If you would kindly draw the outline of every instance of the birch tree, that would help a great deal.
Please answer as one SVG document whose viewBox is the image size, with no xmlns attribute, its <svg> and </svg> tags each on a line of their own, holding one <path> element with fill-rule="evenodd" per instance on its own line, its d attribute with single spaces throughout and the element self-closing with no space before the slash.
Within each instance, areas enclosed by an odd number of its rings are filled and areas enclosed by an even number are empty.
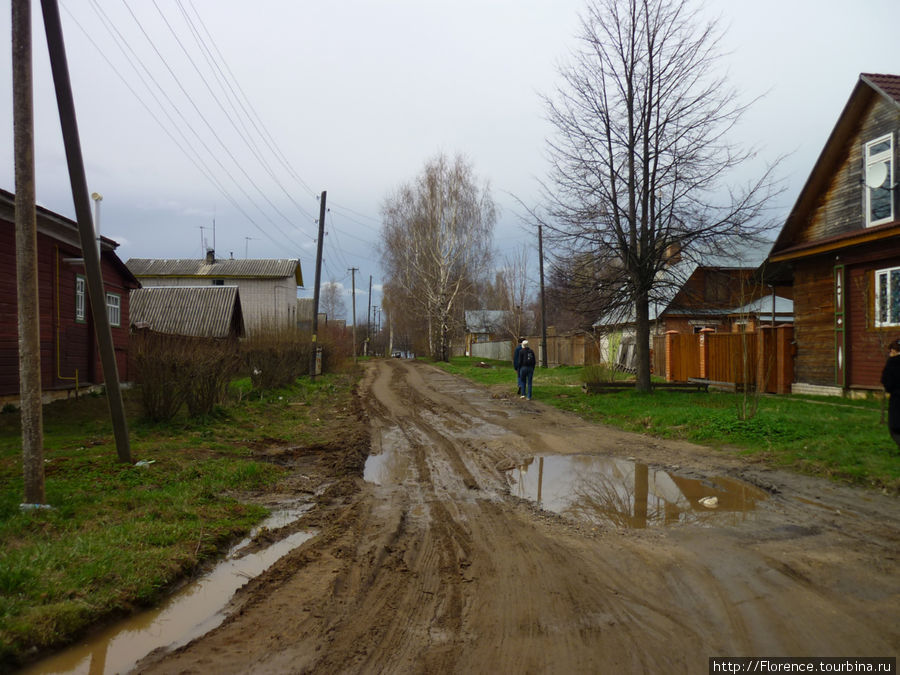
<svg viewBox="0 0 900 675">
<path fill-rule="evenodd" d="M 765 219 L 765 204 L 774 193 L 771 167 L 739 186 L 730 185 L 738 168 L 744 170 L 754 151 L 740 149 L 729 141 L 729 134 L 746 110 L 724 77 L 717 75 L 719 33 L 715 22 L 703 22 L 687 0 L 590 0 L 580 22 L 579 44 L 569 64 L 560 68 L 561 82 L 553 96 L 544 97 L 549 119 L 557 132 L 548 143 L 552 168 L 545 186 L 546 232 L 560 258 L 572 259 L 587 252 L 602 266 L 607 287 L 618 289 L 617 301 L 630 306 L 635 326 L 638 390 L 650 391 L 649 308 L 670 250 L 677 249 L 683 257 L 698 257 L 719 252 L 722 242 L 740 240 L 746 245 L 758 240 L 773 225 Z"/>
<path fill-rule="evenodd" d="M 471 165 L 460 155 L 450 160 L 442 153 L 426 163 L 421 173 L 410 183 L 403 185 L 385 200 L 382 209 L 383 222 L 381 244 L 382 261 L 388 284 L 396 296 L 390 299 L 395 310 L 413 314 L 427 333 L 430 354 L 438 360 L 450 360 L 450 336 L 455 328 L 458 304 L 467 291 L 484 275 L 490 263 L 493 228 L 496 220 L 496 209 L 487 184 L 479 185 Z"/>
</svg>

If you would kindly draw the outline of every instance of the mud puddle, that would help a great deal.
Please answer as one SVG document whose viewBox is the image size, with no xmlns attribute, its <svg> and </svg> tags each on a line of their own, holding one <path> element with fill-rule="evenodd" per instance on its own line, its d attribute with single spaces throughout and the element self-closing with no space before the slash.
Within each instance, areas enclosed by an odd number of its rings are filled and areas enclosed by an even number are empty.
<svg viewBox="0 0 900 675">
<path fill-rule="evenodd" d="M 713 477 L 702 480 L 680 476 L 675 473 L 650 468 L 646 465 L 622 459 L 583 455 L 554 456 L 536 456 L 521 466 L 506 472 L 511 494 L 537 502 L 540 507 L 580 521 L 626 528 L 640 528 L 691 525 L 725 526 L 738 524 L 753 517 L 758 503 L 769 496 L 764 490 L 739 480 L 727 477 Z"/>
<path fill-rule="evenodd" d="M 392 429 L 385 432 L 381 452 L 374 454 L 370 454 L 367 458 L 364 466 L 363 477 L 365 481 L 379 485 L 393 485 L 402 483 L 406 477 L 409 466 L 408 458 L 394 449 L 402 444 L 402 433 L 397 429 Z"/>
<path fill-rule="evenodd" d="M 314 536 L 316 532 L 297 532 L 258 552 L 242 555 L 242 551 L 250 544 L 257 533 L 265 528 L 274 530 L 294 522 L 310 509 L 309 505 L 289 507 L 275 512 L 228 552 L 223 561 L 207 574 L 174 594 L 160 607 L 145 611 L 116 624 L 93 636 L 86 642 L 78 644 L 22 670 L 20 675 L 45 675 L 53 673 L 96 675 L 128 672 L 143 657 L 159 647 L 177 648 L 215 628 L 227 617 L 223 611 L 236 590 L 263 572 L 289 552 Z"/>
</svg>

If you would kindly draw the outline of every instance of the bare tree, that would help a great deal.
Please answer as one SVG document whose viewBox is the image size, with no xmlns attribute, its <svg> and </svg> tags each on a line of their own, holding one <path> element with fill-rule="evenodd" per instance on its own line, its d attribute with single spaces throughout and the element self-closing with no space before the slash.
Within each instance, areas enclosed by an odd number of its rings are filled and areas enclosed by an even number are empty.
<svg viewBox="0 0 900 675">
<path fill-rule="evenodd" d="M 393 307 L 417 317 L 420 326 L 426 326 L 430 354 L 436 359 L 448 361 L 450 354 L 450 338 L 460 315 L 458 303 L 465 294 L 485 273 L 490 262 L 492 233 L 496 218 L 496 210 L 487 185 L 479 187 L 470 164 L 459 155 L 452 160 L 441 154 L 427 162 L 421 174 L 411 183 L 402 186 L 385 200 L 383 207 L 382 260 L 389 286 L 394 289 Z"/>
<path fill-rule="evenodd" d="M 337 320 L 346 318 L 346 304 L 342 296 L 343 286 L 332 280 L 322 285 L 320 304 L 320 312 L 324 313 L 329 320 Z"/>
<path fill-rule="evenodd" d="M 505 258 L 502 267 L 496 270 L 494 281 L 491 288 L 490 309 L 503 310 L 502 325 L 497 327 L 514 340 L 531 333 L 534 329 L 534 314 L 530 307 L 535 299 L 534 294 L 529 287 L 528 270 L 528 248 L 524 245 Z"/>
<path fill-rule="evenodd" d="M 561 68 L 562 83 L 553 97 L 544 97 L 548 115 L 557 132 L 549 144 L 551 171 L 545 188 L 546 216 L 542 216 L 558 257 L 571 258 L 588 252 L 604 270 L 605 284 L 618 290 L 617 302 L 630 306 L 636 329 L 637 389 L 650 391 L 649 308 L 671 249 L 675 246 L 682 256 L 703 256 L 718 251 L 721 242 L 738 238 L 749 244 L 772 227 L 762 218 L 767 200 L 774 193 L 771 167 L 739 189 L 724 186 L 736 170 L 755 154 L 735 147 L 725 138 L 746 110 L 725 80 L 713 71 L 719 57 L 717 23 L 703 23 L 686 0 L 590 0 L 581 21 L 580 44 L 570 65 Z"/>
</svg>

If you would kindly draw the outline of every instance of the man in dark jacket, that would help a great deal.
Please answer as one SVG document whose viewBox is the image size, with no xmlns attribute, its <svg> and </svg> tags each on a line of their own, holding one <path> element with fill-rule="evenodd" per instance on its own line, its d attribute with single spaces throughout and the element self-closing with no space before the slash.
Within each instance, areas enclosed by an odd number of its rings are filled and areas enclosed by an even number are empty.
<svg viewBox="0 0 900 675">
<path fill-rule="evenodd" d="M 534 370 L 536 365 L 536 358 L 534 352 L 528 346 L 528 340 L 522 341 L 522 350 L 519 355 L 519 364 L 520 398 L 526 398 L 531 401 L 532 395 L 532 386 Z"/>
<path fill-rule="evenodd" d="M 888 413 L 888 427 L 891 436 L 898 446 L 900 452 L 900 340 L 895 340 L 889 346 L 889 356 L 883 370 L 881 380 L 885 390 L 890 395 Z"/>
<path fill-rule="evenodd" d="M 520 356 L 522 349 L 522 345 L 524 341 L 524 338 L 519 338 L 517 347 L 515 348 L 513 360 L 513 365 L 517 375 L 517 384 L 518 386 L 517 395 L 522 395 L 522 382 L 520 374 L 519 376 L 520 360 Z"/>
</svg>

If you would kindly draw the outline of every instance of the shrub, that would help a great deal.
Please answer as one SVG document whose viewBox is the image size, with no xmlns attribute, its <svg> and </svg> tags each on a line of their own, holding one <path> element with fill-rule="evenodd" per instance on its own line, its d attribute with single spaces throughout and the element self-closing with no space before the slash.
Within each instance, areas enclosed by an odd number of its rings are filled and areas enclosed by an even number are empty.
<svg viewBox="0 0 900 675">
<path fill-rule="evenodd" d="M 141 387 L 141 397 L 145 415 L 153 421 L 165 421 L 173 418 L 186 402 L 190 416 L 208 415 L 224 399 L 228 384 L 238 367 L 237 347 L 233 341 L 164 334 L 141 330 L 133 333 L 130 340 L 131 360 Z"/>
<path fill-rule="evenodd" d="M 588 384 L 594 384 L 610 382 L 616 379 L 616 370 L 607 363 L 600 363 L 584 366 L 582 373 L 582 380 Z"/>
<path fill-rule="evenodd" d="M 301 375 L 309 373 L 312 351 L 310 333 L 291 327 L 265 326 L 256 329 L 252 336 L 244 340 L 241 345 L 241 361 L 244 368 L 249 375 L 254 388 L 258 390 L 269 390 L 281 388 L 291 384 Z"/>
</svg>

